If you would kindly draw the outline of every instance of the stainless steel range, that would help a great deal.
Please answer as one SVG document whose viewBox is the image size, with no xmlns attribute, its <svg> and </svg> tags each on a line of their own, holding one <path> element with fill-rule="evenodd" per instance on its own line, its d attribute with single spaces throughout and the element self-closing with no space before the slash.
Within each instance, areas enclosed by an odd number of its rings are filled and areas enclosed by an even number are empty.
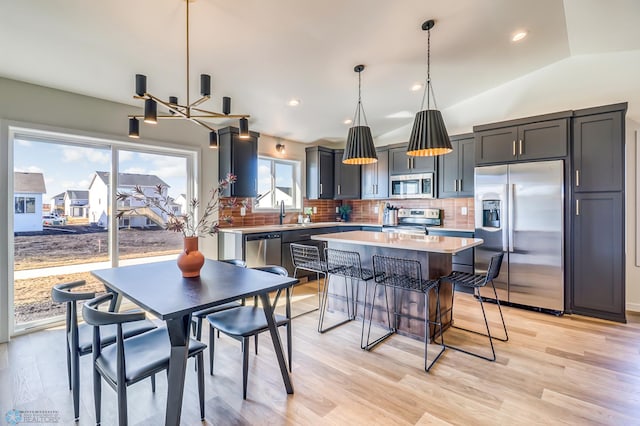
<svg viewBox="0 0 640 426">
<path fill-rule="evenodd" d="M 383 226 L 383 232 L 395 232 L 427 235 L 429 227 L 438 227 L 442 226 L 442 210 L 435 208 L 399 208 L 397 215 L 398 216 L 397 225 L 393 226 Z"/>
</svg>

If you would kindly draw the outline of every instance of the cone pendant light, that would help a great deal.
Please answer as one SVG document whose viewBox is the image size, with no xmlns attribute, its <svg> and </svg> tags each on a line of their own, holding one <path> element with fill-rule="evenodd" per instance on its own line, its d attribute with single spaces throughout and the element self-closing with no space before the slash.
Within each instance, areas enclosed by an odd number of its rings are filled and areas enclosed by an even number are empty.
<svg viewBox="0 0 640 426">
<path fill-rule="evenodd" d="M 427 69 L 427 77 L 422 100 L 421 110 L 416 115 L 409 142 L 407 151 L 407 155 L 412 156 L 434 156 L 446 154 L 453 150 L 451 144 L 441 113 L 437 110 L 430 77 L 430 31 L 435 24 L 435 20 L 428 20 L 422 24 L 422 29 L 428 32 Z M 434 97 L 433 101 L 435 109 L 431 109 L 430 100 L 431 95 Z M 425 96 L 427 101 L 427 108 L 423 110 L 424 106 Z"/>
<path fill-rule="evenodd" d="M 349 129 L 346 147 L 343 156 L 342 163 L 347 164 L 358 165 L 369 164 L 377 162 L 377 156 L 370 128 L 367 124 L 366 117 L 361 100 L 361 73 L 365 67 L 364 65 L 357 65 L 353 70 L 358 73 L 358 79 L 359 83 L 358 90 L 358 101 L 353 121 L 354 126 Z M 361 115 L 364 120 L 364 125 L 361 125 Z"/>
</svg>

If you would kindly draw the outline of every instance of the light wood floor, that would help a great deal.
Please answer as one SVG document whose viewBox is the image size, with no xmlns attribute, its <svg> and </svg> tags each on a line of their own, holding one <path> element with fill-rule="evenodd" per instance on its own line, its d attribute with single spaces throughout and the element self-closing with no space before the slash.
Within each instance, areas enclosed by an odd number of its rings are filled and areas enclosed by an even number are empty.
<svg viewBox="0 0 640 426">
<path fill-rule="evenodd" d="M 294 320 L 293 395 L 286 395 L 268 335 L 261 335 L 259 356 L 250 356 L 248 399 L 242 400 L 240 345 L 224 335 L 216 346 L 216 376 L 206 375 L 206 424 L 224 425 L 235 424 L 355 424 L 458 424 L 462 425 L 531 424 L 594 424 L 625 425 L 640 424 L 640 315 L 629 314 L 629 324 L 618 324 L 577 316 L 558 317 L 512 308 L 504 308 L 511 340 L 496 343 L 497 361 L 492 363 L 448 349 L 429 374 L 423 371 L 422 343 L 395 335 L 370 353 L 359 349 L 361 322 L 352 322 L 322 335 L 317 332 L 317 311 Z M 72 398 L 67 386 L 63 330 L 55 329 L 22 336 L 0 346 L 0 416 L 11 410 L 56 410 L 62 424 L 72 424 Z M 167 377 L 159 375 L 157 392 L 152 394 L 149 382 L 145 381 L 129 388 L 129 424 L 163 425 Z M 196 375 L 191 360 L 188 367 L 182 419 L 184 425 L 199 425 Z M 91 359 L 87 356 L 81 360 L 81 424 L 94 424 L 90 368 Z M 468 295 L 456 296 L 456 321 L 460 326 L 479 321 L 479 305 Z M 103 384 L 103 425 L 116 424 L 116 394 Z M 483 341 L 452 329 L 444 335 L 450 343 L 474 345 Z M 492 326 L 497 327 L 496 316 L 492 315 Z M 488 305 L 492 314 L 497 306 Z"/>
</svg>

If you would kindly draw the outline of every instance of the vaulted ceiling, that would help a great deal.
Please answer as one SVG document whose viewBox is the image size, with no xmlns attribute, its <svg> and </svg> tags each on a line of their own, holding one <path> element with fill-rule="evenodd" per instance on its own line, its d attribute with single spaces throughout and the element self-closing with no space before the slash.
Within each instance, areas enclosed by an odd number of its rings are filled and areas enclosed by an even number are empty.
<svg viewBox="0 0 640 426">
<path fill-rule="evenodd" d="M 214 98 L 202 107 L 220 112 L 220 96 L 232 96 L 232 112 L 251 114 L 251 130 L 304 142 L 344 140 L 349 126 L 344 123 L 355 111 L 358 79 L 352 68 L 359 63 L 367 65 L 362 75 L 363 103 L 374 136 L 384 136 L 409 125 L 420 106 L 422 91 L 411 91 L 411 86 L 425 80 L 427 36 L 419 27 L 427 18 L 437 20 L 432 33 L 432 77 L 438 109 L 448 110 L 474 97 L 570 57 L 640 50 L 640 0 L 402 0 L 333 0 L 311 1 L 289 0 L 191 0 L 190 5 L 190 95 L 192 100 L 198 96 L 200 73 L 211 73 Z M 142 107 L 133 97 L 135 73 L 148 75 L 148 92 L 165 99 L 172 95 L 186 99 L 186 2 L 182 0 L 120 0 L 98 1 L 74 0 L 0 0 L 0 76 Z M 525 29 L 529 36 L 517 43 L 510 41 L 513 33 Z M 296 108 L 286 104 L 291 99 L 301 100 Z M 609 85 L 631 84 L 624 81 L 606 81 Z M 639 111 L 630 106 L 630 114 L 640 115 Z"/>
</svg>

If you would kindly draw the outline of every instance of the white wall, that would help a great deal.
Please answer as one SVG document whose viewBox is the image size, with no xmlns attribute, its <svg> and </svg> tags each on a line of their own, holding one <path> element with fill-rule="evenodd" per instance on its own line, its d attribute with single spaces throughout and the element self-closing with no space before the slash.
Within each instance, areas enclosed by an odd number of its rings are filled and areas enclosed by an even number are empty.
<svg viewBox="0 0 640 426">
<path fill-rule="evenodd" d="M 640 133 L 640 123 L 627 118 L 626 123 L 626 231 L 627 235 L 626 246 L 626 297 L 627 309 L 633 311 L 640 312 L 640 253 L 638 252 L 640 243 L 638 236 L 638 219 L 640 218 L 638 194 L 640 179 L 638 162 L 640 161 L 639 153 Z"/>
</svg>

